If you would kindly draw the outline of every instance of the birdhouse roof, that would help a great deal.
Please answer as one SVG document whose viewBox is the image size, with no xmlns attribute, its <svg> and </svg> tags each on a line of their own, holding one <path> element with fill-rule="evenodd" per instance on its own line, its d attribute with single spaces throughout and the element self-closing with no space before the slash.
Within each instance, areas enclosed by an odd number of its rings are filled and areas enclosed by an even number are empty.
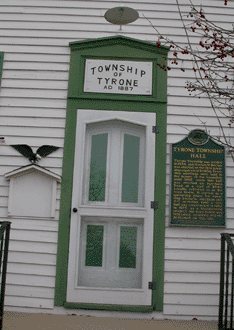
<svg viewBox="0 0 234 330">
<path fill-rule="evenodd" d="M 61 176 L 58 175 L 36 164 L 28 164 L 30 165 L 23 166 L 17 169 L 12 171 L 5 174 L 5 178 L 8 180 L 15 176 L 16 176 L 33 172 L 39 172 L 54 179 L 56 179 L 56 181 L 61 182 Z"/>
</svg>

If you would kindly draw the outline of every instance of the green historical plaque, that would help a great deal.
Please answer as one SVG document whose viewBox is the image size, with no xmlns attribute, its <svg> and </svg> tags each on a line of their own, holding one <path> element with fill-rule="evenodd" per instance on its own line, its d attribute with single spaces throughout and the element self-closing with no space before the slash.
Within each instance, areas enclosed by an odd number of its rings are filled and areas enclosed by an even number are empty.
<svg viewBox="0 0 234 330">
<path fill-rule="evenodd" d="M 184 226 L 222 227 L 225 227 L 225 151 L 224 147 L 217 144 L 202 130 L 192 130 L 186 138 L 179 142 L 172 145 L 172 166 L 171 189 L 171 225 Z"/>
</svg>

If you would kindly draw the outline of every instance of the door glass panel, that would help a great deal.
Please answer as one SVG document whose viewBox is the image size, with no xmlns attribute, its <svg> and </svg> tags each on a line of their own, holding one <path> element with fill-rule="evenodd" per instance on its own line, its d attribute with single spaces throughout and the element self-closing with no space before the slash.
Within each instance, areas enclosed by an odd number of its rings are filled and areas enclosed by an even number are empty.
<svg viewBox="0 0 234 330">
<path fill-rule="evenodd" d="M 106 174 L 107 147 L 108 132 L 103 134 L 93 135 L 92 136 L 91 155 L 90 166 L 89 189 L 89 201 L 105 201 Z"/>
<path fill-rule="evenodd" d="M 100 267 L 102 267 L 103 251 L 103 240 L 104 226 L 98 225 L 87 225 L 86 249 L 85 266 Z"/>
<path fill-rule="evenodd" d="M 139 171 L 139 159 L 140 151 L 139 153 L 140 143 L 140 137 L 124 134 L 124 143 L 123 160 L 123 164 L 122 187 L 122 202 L 138 203 L 138 191 Z"/>
<path fill-rule="evenodd" d="M 120 241 L 119 262 L 119 268 L 136 268 L 136 256 L 137 236 L 137 227 L 127 226 L 121 226 L 120 229 Z"/>
</svg>

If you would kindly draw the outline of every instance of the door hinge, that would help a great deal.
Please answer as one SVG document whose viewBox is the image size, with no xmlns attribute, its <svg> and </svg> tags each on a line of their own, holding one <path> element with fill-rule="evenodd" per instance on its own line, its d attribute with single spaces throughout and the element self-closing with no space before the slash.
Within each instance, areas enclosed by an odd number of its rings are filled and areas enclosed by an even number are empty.
<svg viewBox="0 0 234 330">
<path fill-rule="evenodd" d="M 151 208 L 156 209 L 158 209 L 158 202 L 154 201 L 151 201 Z"/>
<path fill-rule="evenodd" d="M 158 132 L 159 134 L 159 128 L 156 126 L 152 126 L 152 132 L 157 134 Z"/>
<path fill-rule="evenodd" d="M 156 290 L 156 282 L 148 282 L 148 289 L 155 290 Z"/>
</svg>

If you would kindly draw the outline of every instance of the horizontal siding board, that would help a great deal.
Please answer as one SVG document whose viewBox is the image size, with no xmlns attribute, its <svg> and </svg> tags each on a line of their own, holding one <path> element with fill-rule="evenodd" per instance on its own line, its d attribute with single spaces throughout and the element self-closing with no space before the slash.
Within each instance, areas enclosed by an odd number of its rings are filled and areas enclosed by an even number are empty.
<svg viewBox="0 0 234 330">
<path fill-rule="evenodd" d="M 189 131 L 196 129 L 198 129 L 205 130 L 205 129 L 204 125 L 192 124 L 188 124 L 186 125 L 181 125 L 177 127 L 174 125 L 168 125 L 167 128 L 167 134 L 173 135 L 175 134 L 177 135 L 179 129 L 181 132 L 182 134 L 183 131 L 183 134 L 180 135 L 182 136 L 178 139 L 179 141 L 181 140 L 186 136 L 188 135 Z M 220 134 L 218 130 L 218 127 L 210 127 L 209 125 L 209 132 L 210 136 L 219 136 Z"/>
<path fill-rule="evenodd" d="M 34 62 L 55 63 L 65 63 L 69 65 L 70 63 L 70 59 L 69 54 L 63 55 L 56 54 L 56 57 L 55 55 L 47 54 L 43 54 L 37 53 L 39 54 L 30 54 L 30 62 Z M 6 55 L 4 57 L 4 65 L 6 62 L 10 63 L 10 62 L 14 63 L 18 61 L 23 62 L 28 62 L 28 53 L 6 53 Z"/>
<path fill-rule="evenodd" d="M 28 230 L 17 230 L 13 227 L 10 234 L 12 240 L 26 241 L 39 242 L 57 243 L 57 232 L 47 231 L 42 231 L 36 230 L 38 231 Z"/>
<path fill-rule="evenodd" d="M 38 253 L 51 255 L 51 257 L 56 256 L 57 250 L 57 244 L 52 243 L 48 243 L 48 241 L 45 245 L 43 242 L 36 242 L 24 241 L 12 240 L 10 235 L 10 241 L 9 248 L 11 252 L 9 253 L 17 252 L 22 253 L 26 252 L 31 253 L 35 253 L 35 255 Z M 20 259 L 22 263 L 30 263 L 31 259 L 31 257 L 28 261 L 27 256 L 27 254 L 24 254 L 25 258 L 23 257 Z M 18 261 L 17 260 L 13 255 L 11 260 L 15 260 L 16 263 Z M 44 263 L 43 268 L 45 265 Z M 42 267 L 41 264 L 40 267 Z"/>
<path fill-rule="evenodd" d="M 187 261 L 185 260 L 204 261 L 219 261 L 220 259 L 220 253 L 219 251 L 205 250 L 195 250 L 197 251 L 191 250 L 186 250 L 172 249 L 174 250 L 169 249 L 165 249 L 165 260 L 182 260 Z"/>
<path fill-rule="evenodd" d="M 47 253 L 40 253 L 13 251 L 10 250 L 8 257 L 8 262 L 10 262 L 15 263 L 13 262 L 22 263 L 26 263 L 42 265 L 56 265 L 56 255 L 51 254 Z"/>
<path fill-rule="evenodd" d="M 210 103 L 208 99 L 203 98 L 201 102 L 201 100 L 194 97 L 188 97 L 190 96 L 184 97 L 177 96 L 179 97 L 174 96 L 170 96 L 168 99 L 168 104 L 172 106 L 173 105 L 181 106 L 179 105 L 188 106 L 189 108 L 190 104 L 192 106 L 210 106 Z"/>
<path fill-rule="evenodd" d="M 60 119 L 65 120 L 66 112 L 66 110 L 64 109 L 43 108 L 36 108 L 32 109 L 29 107 L 1 107 L 1 110 L 2 116 L 11 117 L 17 117 L 20 119 L 26 117 L 35 118 L 42 118 L 46 121 L 48 118 L 52 118 L 58 120 Z"/>
<path fill-rule="evenodd" d="M 54 288 L 55 281 L 55 277 L 37 275 L 19 274 L 15 274 L 7 273 L 6 282 L 8 284 L 21 285 L 25 285 L 36 286 L 45 287 Z"/>
<path fill-rule="evenodd" d="M 213 284 L 208 283 L 198 284 L 195 285 L 194 283 L 190 284 L 191 283 L 165 283 L 164 286 L 164 293 L 167 294 L 193 294 L 213 294 L 218 295 L 219 293 L 219 283 Z"/>
<path fill-rule="evenodd" d="M 44 106 L 46 107 L 44 108 L 52 108 L 56 109 L 58 108 L 62 109 L 66 109 L 66 100 L 64 99 L 55 99 L 57 98 L 51 99 L 47 99 L 33 98 L 29 98 L 11 97 L 2 97 L 0 100 L 0 106 L 16 106 L 23 107 L 21 106 L 36 108 L 40 108 Z"/>
<path fill-rule="evenodd" d="M 37 137 L 41 136 L 41 137 L 45 136 L 53 138 L 64 138 L 64 128 L 54 128 L 52 131 L 51 128 L 43 127 L 35 127 L 32 129 L 27 129 L 29 130 L 24 129 L 24 133 L 23 136 L 33 137 Z M 27 127 L 27 125 L 25 125 L 20 127 L 15 126 L 7 127 L 3 126 L 1 129 L 1 133 L 4 137 L 4 135 L 8 135 L 10 132 L 15 133 L 10 135 L 14 136 L 18 136 L 19 137 L 22 133 L 22 127 Z"/>
<path fill-rule="evenodd" d="M 6 117 L 2 116 L 1 119 L 1 126 L 26 126 L 34 128 L 35 127 L 41 127 L 41 128 L 45 127 L 62 128 L 64 131 L 65 123 L 65 119 L 63 118 L 47 118 L 45 121 L 45 118 L 31 117 L 13 117 L 15 116 Z M 59 150 L 55 152 L 58 154 Z"/>
<path fill-rule="evenodd" d="M 179 126 L 186 125 L 186 126 L 190 124 L 192 119 L 194 125 L 201 125 L 201 120 L 204 122 L 208 122 L 209 120 L 209 125 L 212 125 L 212 127 L 219 127 L 219 123 L 217 118 L 215 117 L 214 113 L 211 113 L 212 117 L 199 116 L 199 117 L 194 116 L 182 115 L 168 115 L 168 125 L 175 125 L 177 124 Z M 230 123 L 230 118 L 220 118 L 220 121 L 223 127 L 226 127 L 230 131 L 228 124 Z"/>
<path fill-rule="evenodd" d="M 12 66 L 12 69 L 8 70 L 4 70 L 3 73 L 2 79 L 8 79 L 15 80 L 13 79 L 30 80 L 28 81 L 36 79 L 37 81 L 42 80 L 48 80 L 55 81 L 53 80 L 62 81 L 65 83 L 69 82 L 68 81 L 68 72 L 56 71 L 48 71 L 50 72 L 44 71 L 35 71 L 31 70 L 27 72 L 28 71 L 16 71 Z M 32 54 L 27 55 L 31 57 Z"/>
<path fill-rule="evenodd" d="M 181 238 L 182 239 L 174 238 L 170 238 L 166 239 L 165 243 L 165 247 L 173 249 L 173 248 L 178 249 L 187 249 L 192 250 L 190 249 L 197 250 L 211 250 L 209 249 L 216 250 L 220 251 L 220 240 L 218 239 L 209 239 L 209 242 L 207 242 L 207 239 L 198 239 L 194 237 L 194 238 L 189 239 L 185 239 Z"/>
<path fill-rule="evenodd" d="M 31 89 L 35 88 L 36 89 L 40 89 L 44 90 L 45 89 L 53 91 L 54 90 L 67 90 L 68 86 L 68 82 L 66 81 L 60 81 L 49 79 L 51 80 L 36 80 L 30 79 L 32 80 L 20 79 L 3 79 L 2 82 L 1 87 L 4 88 L 22 88 Z"/>
<path fill-rule="evenodd" d="M 204 283 L 210 284 L 214 284 L 219 283 L 220 277 L 219 270 L 220 272 L 220 267 L 217 267 L 216 272 L 214 273 L 209 272 L 205 273 L 192 272 L 192 270 L 189 272 L 166 272 L 164 276 L 165 283 L 191 283 L 197 285 L 206 284 Z"/>
<path fill-rule="evenodd" d="M 55 217 L 53 218 L 35 218 L 31 219 L 29 218 L 30 221 L 34 221 L 37 220 L 41 221 L 42 220 L 58 221 L 59 217 L 60 201 L 60 193 L 57 199 L 56 198 L 55 213 Z M 11 222 L 15 220 L 13 219 L 15 218 L 9 217 L 7 211 L 8 211 L 7 207 L 9 206 L 1 206 L 0 209 L 0 218 L 4 220 L 1 221 L 9 221 Z M 19 220 L 18 218 L 17 220 Z"/>
<path fill-rule="evenodd" d="M 64 131 L 65 123 L 65 119 L 63 118 L 47 118 L 45 121 L 45 118 L 31 117 L 13 117 L 15 116 L 6 117 L 2 116 L 1 121 L 1 126 L 25 126 L 32 127 L 33 129 L 36 127 L 41 127 L 41 128 L 45 127 L 62 128 Z M 57 153 L 56 154 L 60 151 L 59 150 L 55 152 Z"/>
<path fill-rule="evenodd" d="M 6 295 L 5 297 L 4 304 L 7 308 L 7 306 L 16 307 L 21 307 L 40 308 L 44 308 L 53 309 L 54 307 L 53 299 L 38 298 L 32 297 L 26 297 L 18 296 L 20 297 L 12 296 L 8 296 Z"/>
<path fill-rule="evenodd" d="M 35 265 L 19 263 L 8 263 L 7 268 L 7 273 L 10 274 L 32 275 L 41 276 L 45 276 L 52 277 L 54 278 L 56 274 L 56 270 L 54 266 L 43 265 L 43 267 L 40 265 Z M 30 285 L 30 283 L 27 284 Z"/>
<path fill-rule="evenodd" d="M 164 309 L 164 315 L 168 315 L 166 314 L 173 315 L 181 315 L 181 316 L 185 315 L 189 315 L 192 317 L 199 315 L 200 316 L 215 316 L 217 319 L 218 311 L 218 306 L 199 306 L 193 305 L 195 306 L 183 305 L 184 306 L 178 305 L 173 305 L 165 304 Z"/>
<path fill-rule="evenodd" d="M 49 98 L 50 100 L 53 99 L 62 99 L 66 102 L 67 95 L 67 91 L 59 90 L 52 90 L 54 91 L 48 90 L 42 90 L 36 89 L 38 90 L 34 90 L 26 89 L 28 90 L 22 89 L 17 89 L 11 88 L 13 89 L 8 88 L 4 88 L 1 90 L 1 94 L 3 98 L 6 97 L 33 98 L 38 98 L 45 99 Z"/>
<path fill-rule="evenodd" d="M 8 205 L 8 197 L 2 196 L 0 199 L 0 206 L 3 207 L 7 207 Z"/>
<path fill-rule="evenodd" d="M 7 43 L 1 43 L 0 41 L 0 46 L 4 51 L 5 52 L 21 54 L 25 54 L 25 53 L 29 55 L 32 54 L 51 54 L 55 55 L 60 54 L 64 55 L 65 54 L 69 55 L 70 54 L 70 50 L 68 46 L 68 43 L 62 47 L 61 46 L 61 45 L 57 47 L 49 45 L 47 46 L 43 46 L 36 44 L 31 44 L 31 39 L 30 41 L 30 45 L 26 44 L 20 45 L 22 44 L 18 44 L 17 47 L 9 42 L 9 39 Z M 77 37 L 76 41 L 80 40 L 84 40 L 78 37 Z"/>
<path fill-rule="evenodd" d="M 58 220 L 37 220 L 35 219 L 32 221 L 28 219 L 12 219 L 11 229 L 18 230 L 16 229 L 27 230 L 44 231 L 53 232 L 57 232 L 58 228 Z"/>
<path fill-rule="evenodd" d="M 197 238 L 210 239 L 220 239 L 220 233 L 225 232 L 224 228 L 216 228 L 211 230 L 210 228 L 203 228 L 202 230 L 199 228 L 187 228 L 189 227 L 181 228 L 175 227 L 171 227 L 166 229 L 165 234 L 166 238 L 170 237 L 173 238 L 178 238 L 183 239 L 192 238 L 192 240 L 195 236 Z"/>
<path fill-rule="evenodd" d="M 8 197 L 9 190 L 8 186 L 0 186 L 0 196 L 3 197 Z"/>
<path fill-rule="evenodd" d="M 201 294 L 197 295 L 183 294 L 179 294 L 175 295 L 171 294 L 165 294 L 164 299 L 164 304 L 173 305 L 186 305 L 209 306 L 207 305 L 214 306 L 218 306 L 219 302 L 219 296 L 217 295 Z"/>
<path fill-rule="evenodd" d="M 202 271 L 207 273 L 210 272 L 217 272 L 217 268 L 219 270 L 220 265 L 220 261 L 213 262 L 213 261 L 208 262 L 206 261 L 189 261 L 167 260 L 164 267 L 166 273 L 167 272 L 190 272 L 192 271 L 193 273 Z"/>
<path fill-rule="evenodd" d="M 29 297 L 49 299 L 53 299 L 54 297 L 54 289 L 50 288 L 26 286 L 27 285 L 16 285 L 10 284 L 6 286 L 6 290 L 5 293 L 8 297 L 9 296 Z"/>
<path fill-rule="evenodd" d="M 65 39 L 53 38 L 47 38 L 49 39 L 43 38 L 29 37 L 9 38 L 6 36 L 4 37 L 0 37 L 0 45 L 4 46 L 4 52 L 5 50 L 5 45 L 11 45 L 15 47 L 19 45 L 23 46 L 23 44 L 26 48 L 24 49 L 27 50 L 27 54 L 31 52 L 31 49 L 27 46 L 30 42 L 31 47 L 35 46 L 38 50 L 39 46 L 51 48 L 53 49 L 53 53 L 56 54 L 58 48 L 62 46 L 68 48 L 69 42 L 73 40 L 74 40 L 75 42 L 76 38 Z M 87 37 L 92 38 L 92 36 L 93 32 L 86 32 L 87 36 Z M 103 33 L 104 35 L 102 36 L 107 36 L 108 33 Z"/>
<path fill-rule="evenodd" d="M 4 70 L 19 70 L 32 71 L 30 70 L 37 71 L 47 71 L 48 75 L 49 73 L 49 71 L 68 72 L 69 68 L 69 64 L 67 63 L 47 63 L 40 61 L 42 62 L 34 62 L 30 61 L 26 62 L 21 61 L 13 62 L 14 61 L 9 62 L 5 61 L 7 62 L 4 62 Z"/>
</svg>

